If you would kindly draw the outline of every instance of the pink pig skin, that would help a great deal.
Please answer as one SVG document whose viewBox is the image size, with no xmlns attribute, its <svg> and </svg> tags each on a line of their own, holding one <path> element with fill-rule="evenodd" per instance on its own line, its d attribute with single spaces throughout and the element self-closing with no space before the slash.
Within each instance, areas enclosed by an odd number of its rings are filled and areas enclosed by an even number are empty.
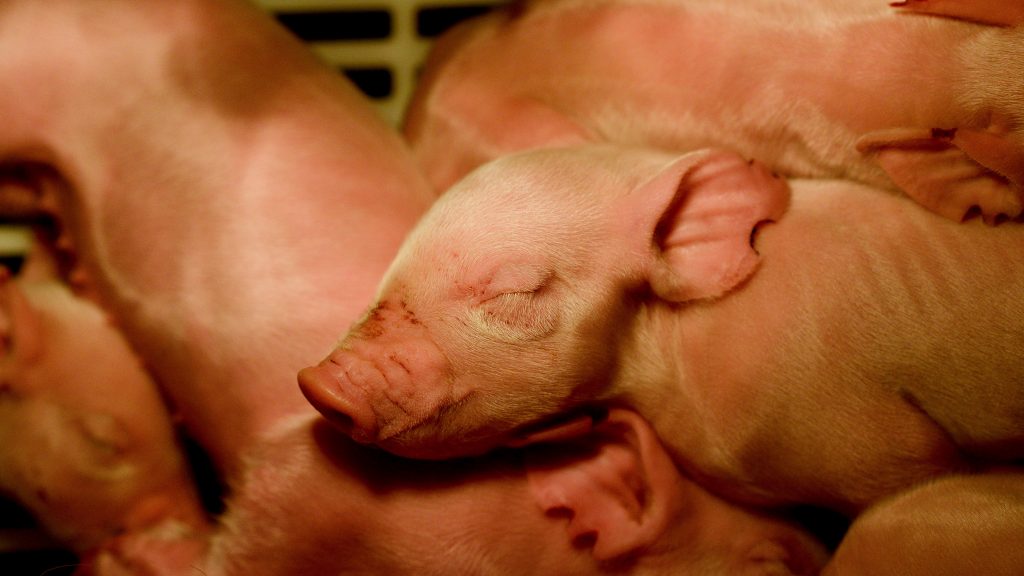
<svg viewBox="0 0 1024 576">
<path fill-rule="evenodd" d="M 1018 576 L 1024 561 L 1024 549 L 1020 545 L 1024 538 L 1024 475 L 1018 471 L 1004 470 L 981 475 L 945 477 L 922 485 L 876 505 L 855 521 L 822 576 L 958 576 L 966 574 L 983 574 L 993 576 Z"/>
<path fill-rule="evenodd" d="M 589 405 L 628 405 L 651 421 L 687 471 L 729 497 L 756 504 L 816 503 L 853 513 L 880 497 L 935 475 L 968 467 L 967 459 L 1006 461 L 1024 457 L 1024 394 L 1020 352 L 1024 346 L 1024 227 L 958 225 L 921 210 L 905 199 L 843 181 L 792 181 L 792 203 L 783 217 L 775 216 L 781 192 L 754 167 L 720 152 L 691 153 L 673 161 L 660 153 L 585 147 L 513 155 L 484 166 L 444 195 L 417 226 L 388 272 L 370 313 L 323 363 L 300 373 L 302 389 L 318 409 L 357 438 L 401 454 L 428 458 L 452 456 L 525 440 L 551 416 Z M 752 202 L 766 213 L 733 221 L 735 210 Z M 411 334 L 423 340 L 419 351 L 435 358 L 407 357 Z M 756 257 L 736 275 L 727 263 Z M 685 283 L 711 291 L 679 290 Z M 728 242 L 730 225 L 740 241 Z M 354 355 L 360 369 L 345 367 Z"/>
<path fill-rule="evenodd" d="M 954 20 L 899 13 L 882 1 L 812 2 L 785 0 L 631 2 L 625 1 L 581 2 L 565 1 L 524 3 L 459 27 L 442 40 L 432 56 L 406 119 L 405 131 L 434 186 L 442 191 L 479 164 L 515 150 L 588 141 L 650 146 L 680 152 L 708 146 L 722 146 L 759 159 L 786 176 L 851 178 L 878 187 L 901 189 L 928 208 L 957 221 L 977 208 L 989 222 L 1022 214 L 1024 175 L 1024 28 L 993 28 Z M 988 12 L 990 4 L 946 2 L 941 11 L 954 14 L 966 7 Z M 931 1 L 906 7 L 927 10 Z M 1013 14 L 995 14 L 994 19 L 1014 19 Z"/>
<path fill-rule="evenodd" d="M 158 390 L 122 337 L 94 304 L 73 296 L 67 288 L 54 281 L 15 282 L 4 276 L 0 290 L 5 348 L 0 366 L 0 445 L 0 489 L 23 503 L 54 538 L 85 556 L 114 537 L 125 539 L 156 537 L 160 534 L 199 534 L 207 529 L 205 516 Z"/>
<path fill-rule="evenodd" d="M 237 477 L 245 451 L 260 441 L 280 418 L 311 410 L 294 385 L 297 370 L 332 346 L 340 326 L 348 325 L 367 301 L 405 233 L 433 198 L 405 146 L 349 84 L 259 10 L 240 2 L 130 0 L 97 2 L 13 0 L 0 8 L 0 118 L 0 162 L 14 178 L 0 189 L 0 210 L 9 213 L 47 211 L 56 213 L 65 231 L 57 245 L 72 247 L 77 258 L 73 279 L 86 278 L 80 289 L 98 298 L 148 365 L 189 431 L 211 454 L 230 484 Z"/>
</svg>

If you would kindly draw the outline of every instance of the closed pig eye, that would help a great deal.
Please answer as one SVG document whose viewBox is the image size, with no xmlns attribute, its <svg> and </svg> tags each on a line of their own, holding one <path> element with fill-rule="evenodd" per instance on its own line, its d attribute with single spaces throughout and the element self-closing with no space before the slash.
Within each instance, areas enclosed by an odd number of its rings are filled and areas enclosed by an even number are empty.
<svg viewBox="0 0 1024 576">
<path fill-rule="evenodd" d="M 492 319 L 515 325 L 525 324 L 532 315 L 535 291 L 514 291 L 499 294 L 483 302 L 482 306 L 486 314 Z"/>
<path fill-rule="evenodd" d="M 480 303 L 476 310 L 477 319 L 487 333 L 502 341 L 511 341 L 534 340 L 549 334 L 555 329 L 557 322 L 557 308 L 552 305 L 548 287 L 543 285 L 531 290 L 504 292 L 491 297 Z"/>
</svg>

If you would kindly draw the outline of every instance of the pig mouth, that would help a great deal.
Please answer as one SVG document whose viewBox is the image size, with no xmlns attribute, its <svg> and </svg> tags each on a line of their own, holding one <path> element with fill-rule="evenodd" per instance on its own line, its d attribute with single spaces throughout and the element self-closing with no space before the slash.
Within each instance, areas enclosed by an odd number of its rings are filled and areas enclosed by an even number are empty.
<svg viewBox="0 0 1024 576">
<path fill-rule="evenodd" d="M 608 419 L 609 408 L 605 406 L 583 406 L 572 410 L 554 415 L 544 419 L 521 426 L 515 430 L 505 445 L 511 448 L 519 448 L 531 445 L 557 443 L 575 440 L 585 437 L 596 427 Z"/>
</svg>

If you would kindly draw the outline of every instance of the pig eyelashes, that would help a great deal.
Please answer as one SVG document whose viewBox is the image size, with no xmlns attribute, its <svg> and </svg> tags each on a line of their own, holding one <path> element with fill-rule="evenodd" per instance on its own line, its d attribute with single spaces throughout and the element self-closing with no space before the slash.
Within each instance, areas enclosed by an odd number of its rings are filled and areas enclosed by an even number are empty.
<svg viewBox="0 0 1024 576">
<path fill-rule="evenodd" d="M 546 286 L 542 285 L 535 290 L 502 292 L 485 300 L 475 309 L 477 318 L 485 327 L 489 333 L 504 341 L 515 341 L 536 339 L 553 332 L 557 324 L 557 308 L 542 301 L 548 296 Z"/>
<path fill-rule="evenodd" d="M 515 291 L 499 294 L 484 301 L 481 305 L 488 317 L 515 325 L 522 324 L 532 316 L 534 300 L 532 291 Z"/>
<path fill-rule="evenodd" d="M 481 301 L 484 302 L 494 298 L 513 293 L 531 294 L 540 291 L 552 281 L 554 274 L 550 268 L 536 265 L 516 264 L 507 263 L 495 270 L 484 280 L 480 284 L 482 288 Z"/>
</svg>

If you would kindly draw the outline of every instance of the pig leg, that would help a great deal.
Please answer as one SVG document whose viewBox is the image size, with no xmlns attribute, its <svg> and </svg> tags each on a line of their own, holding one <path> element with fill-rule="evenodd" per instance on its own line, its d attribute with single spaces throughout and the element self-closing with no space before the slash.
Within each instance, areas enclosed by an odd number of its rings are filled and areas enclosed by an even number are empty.
<svg viewBox="0 0 1024 576">
<path fill-rule="evenodd" d="M 823 576 L 893 575 L 906 576 L 934 576 L 970 574 L 1005 576 L 1019 574 L 1024 560 L 1024 503 L 1024 473 L 1017 471 L 967 476 L 951 476 L 920 486 L 874 506 L 855 521 L 824 571 Z"/>
<path fill-rule="evenodd" d="M 898 2 L 892 2 L 891 6 L 907 12 L 944 16 L 982 23 L 1009 26 L 1024 23 L 1024 3 L 1019 0 L 906 0 Z"/>
<path fill-rule="evenodd" d="M 1024 210 L 1024 148 L 1013 141 L 1012 136 L 971 129 L 941 130 L 924 130 L 907 128 L 879 131 L 863 136 L 858 143 L 858 151 L 874 158 L 896 184 L 910 197 L 930 210 L 958 222 L 977 212 L 990 224 L 1005 219 L 1016 219 Z"/>
</svg>

